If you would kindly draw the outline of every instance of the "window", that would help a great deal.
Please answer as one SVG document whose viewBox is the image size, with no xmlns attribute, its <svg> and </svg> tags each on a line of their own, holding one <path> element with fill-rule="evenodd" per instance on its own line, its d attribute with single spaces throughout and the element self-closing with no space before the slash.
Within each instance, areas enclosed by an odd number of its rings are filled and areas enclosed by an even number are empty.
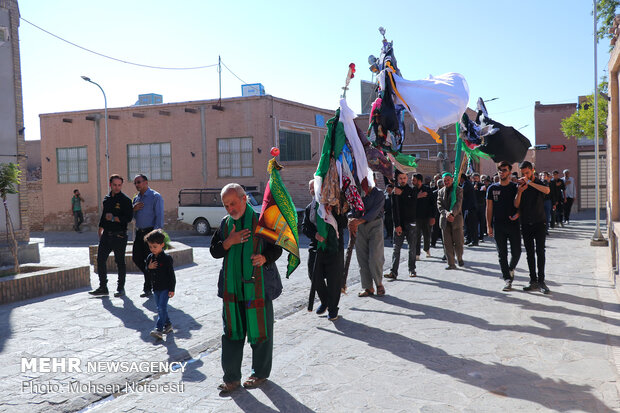
<svg viewBox="0 0 620 413">
<path fill-rule="evenodd" d="M 222 138 L 218 139 L 218 177 L 249 177 L 253 176 L 253 164 L 252 141 L 251 137 L 243 138 Z"/>
<path fill-rule="evenodd" d="M 57 148 L 56 152 L 57 156 L 57 163 L 58 183 L 71 183 L 88 182 L 88 171 L 87 148 L 86 146 L 82 147 L 62 148 Z"/>
<path fill-rule="evenodd" d="M 279 130 L 280 158 L 281 161 L 298 161 L 311 160 L 311 134 L 285 130 Z"/>
<path fill-rule="evenodd" d="M 128 179 L 132 179 L 136 174 L 143 174 L 147 176 L 149 180 L 172 180 L 171 161 L 171 143 L 153 143 L 151 144 L 130 144 L 127 146 L 128 156 Z"/>
</svg>

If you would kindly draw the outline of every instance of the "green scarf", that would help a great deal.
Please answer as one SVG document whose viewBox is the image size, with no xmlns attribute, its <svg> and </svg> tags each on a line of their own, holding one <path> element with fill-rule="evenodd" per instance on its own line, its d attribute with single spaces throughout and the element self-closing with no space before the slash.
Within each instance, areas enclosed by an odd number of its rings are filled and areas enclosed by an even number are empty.
<svg viewBox="0 0 620 413">
<path fill-rule="evenodd" d="M 235 226 L 236 231 L 243 229 L 250 229 L 251 233 L 250 239 L 243 243 L 233 245 L 229 250 L 224 261 L 224 316 L 228 338 L 234 340 L 244 340 L 244 335 L 239 303 L 245 307 L 246 315 L 246 327 L 248 342 L 254 344 L 266 341 L 267 335 L 263 275 L 262 267 L 253 267 L 251 261 L 251 254 L 261 254 L 259 238 L 254 236 L 255 229 L 257 224 L 257 219 L 251 205 L 247 204 L 244 215 L 238 220 L 233 220 L 229 215 L 225 227 L 225 239 Z"/>
</svg>

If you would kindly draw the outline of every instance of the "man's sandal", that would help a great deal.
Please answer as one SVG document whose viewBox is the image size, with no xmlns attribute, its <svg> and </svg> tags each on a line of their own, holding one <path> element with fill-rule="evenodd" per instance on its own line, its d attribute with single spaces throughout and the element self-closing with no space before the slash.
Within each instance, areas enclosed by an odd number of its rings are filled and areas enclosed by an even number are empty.
<svg viewBox="0 0 620 413">
<path fill-rule="evenodd" d="M 369 289 L 364 289 L 364 290 L 358 293 L 358 297 L 368 297 L 374 295 L 374 292 Z"/>
<path fill-rule="evenodd" d="M 247 389 L 251 389 L 256 388 L 263 384 L 267 379 L 268 378 L 260 378 L 253 376 L 251 376 L 243 383 L 243 387 Z"/>
<path fill-rule="evenodd" d="M 239 388 L 240 386 L 240 382 L 238 381 L 234 381 L 236 382 L 231 382 L 227 383 L 225 382 L 219 385 L 217 388 L 220 392 L 224 394 L 229 393 Z"/>
<path fill-rule="evenodd" d="M 383 285 L 377 287 L 377 295 L 380 296 L 384 296 L 385 294 L 385 289 Z"/>
</svg>

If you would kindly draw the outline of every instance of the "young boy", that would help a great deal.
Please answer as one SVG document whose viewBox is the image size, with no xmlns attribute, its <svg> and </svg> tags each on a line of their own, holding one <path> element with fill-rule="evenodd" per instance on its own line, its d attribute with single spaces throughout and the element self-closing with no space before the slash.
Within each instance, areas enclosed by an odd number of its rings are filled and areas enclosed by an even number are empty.
<svg viewBox="0 0 620 413">
<path fill-rule="evenodd" d="M 147 270 L 150 274 L 153 292 L 157 303 L 158 315 L 157 321 L 155 329 L 149 334 L 157 339 L 162 339 L 163 335 L 172 332 L 172 326 L 168 316 L 168 311 L 167 307 L 169 298 L 173 298 L 176 281 L 173 266 L 173 259 L 163 251 L 165 236 L 159 228 L 148 233 L 144 238 L 151 252 L 145 260 Z"/>
</svg>

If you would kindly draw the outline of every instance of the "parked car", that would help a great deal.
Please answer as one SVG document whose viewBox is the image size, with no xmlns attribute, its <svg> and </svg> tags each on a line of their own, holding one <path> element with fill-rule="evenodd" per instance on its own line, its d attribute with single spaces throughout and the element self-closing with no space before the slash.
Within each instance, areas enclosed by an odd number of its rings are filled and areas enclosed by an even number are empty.
<svg viewBox="0 0 620 413">
<path fill-rule="evenodd" d="M 220 195 L 221 189 L 213 188 L 192 188 L 188 189 L 180 189 L 178 197 L 179 201 L 178 208 L 178 216 L 177 220 L 192 225 L 197 232 L 202 235 L 209 235 L 213 229 L 218 227 L 223 217 L 227 215 L 226 209 L 223 207 Z M 262 196 L 258 202 L 253 194 L 256 190 L 247 190 L 248 201 L 257 213 L 261 213 L 262 203 Z"/>
<path fill-rule="evenodd" d="M 192 225 L 197 232 L 202 235 L 208 235 L 220 224 L 221 220 L 227 213 L 225 208 L 223 207 L 220 195 L 221 189 L 213 188 L 194 188 L 192 189 L 181 189 L 178 196 L 179 200 L 177 220 Z M 255 211 L 260 214 L 262 208 L 263 194 L 254 187 L 245 187 L 246 193 L 250 204 Z M 298 219 L 298 228 L 301 228 L 302 218 L 303 220 L 304 209 L 296 208 Z"/>
</svg>

